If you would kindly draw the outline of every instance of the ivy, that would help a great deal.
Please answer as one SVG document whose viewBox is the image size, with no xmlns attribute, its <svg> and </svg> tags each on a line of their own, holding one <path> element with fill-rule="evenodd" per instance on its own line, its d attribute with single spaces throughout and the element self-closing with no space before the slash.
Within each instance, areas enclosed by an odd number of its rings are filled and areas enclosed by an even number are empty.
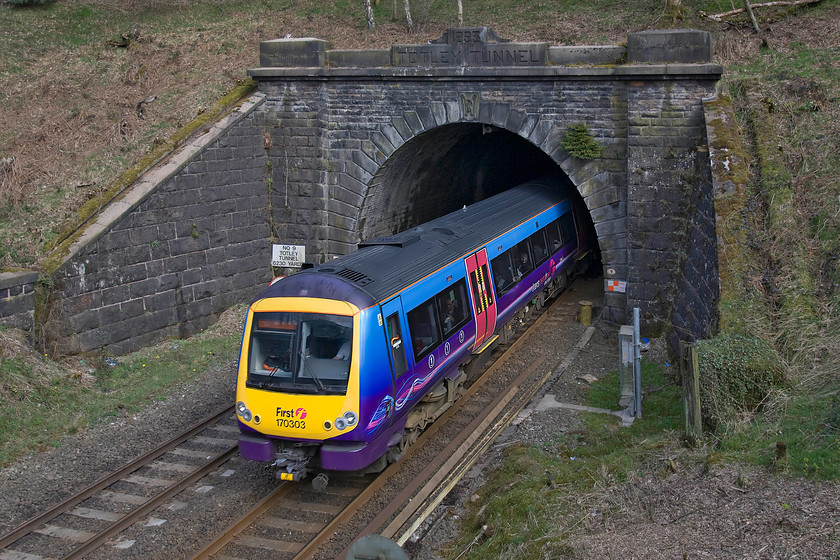
<svg viewBox="0 0 840 560">
<path fill-rule="evenodd" d="M 699 341 L 697 345 L 700 364 L 700 383 L 703 420 L 705 424 L 714 427 L 731 421 L 741 414 L 754 412 L 761 406 L 772 389 L 784 383 L 784 374 L 780 358 L 771 345 L 760 339 L 739 335 L 724 335 L 709 340 Z"/>
</svg>

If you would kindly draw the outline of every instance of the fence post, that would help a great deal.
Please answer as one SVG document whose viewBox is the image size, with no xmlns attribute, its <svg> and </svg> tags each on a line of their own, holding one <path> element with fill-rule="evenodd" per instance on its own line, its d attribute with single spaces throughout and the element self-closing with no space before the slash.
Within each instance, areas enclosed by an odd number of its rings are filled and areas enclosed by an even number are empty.
<svg viewBox="0 0 840 560">
<path fill-rule="evenodd" d="M 682 379 L 682 387 L 685 416 L 685 429 L 686 435 L 693 443 L 702 437 L 702 429 L 699 382 L 699 361 L 696 347 L 692 344 L 682 341 L 680 345 L 680 371 Z"/>
</svg>

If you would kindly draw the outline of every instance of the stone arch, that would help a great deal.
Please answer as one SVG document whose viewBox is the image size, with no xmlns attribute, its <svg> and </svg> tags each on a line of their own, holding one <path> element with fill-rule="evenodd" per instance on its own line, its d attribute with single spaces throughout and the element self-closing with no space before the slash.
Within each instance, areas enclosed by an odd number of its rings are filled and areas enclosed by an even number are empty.
<svg viewBox="0 0 840 560">
<path fill-rule="evenodd" d="M 560 148 L 559 141 L 564 132 L 553 119 L 512 108 L 510 103 L 482 101 L 479 93 L 461 93 L 459 102 L 436 102 L 411 108 L 378 127 L 352 156 L 346 170 L 361 186 L 354 222 L 358 241 L 395 233 L 504 190 L 553 169 L 564 172 L 587 206 L 600 243 L 607 247 L 604 263 L 605 269 L 624 271 L 626 241 L 625 237 L 626 205 L 621 189 L 610 178 L 616 171 L 610 160 L 623 156 L 620 149 L 607 149 L 607 162 L 586 162 L 570 156 Z M 429 196 L 428 187 L 407 184 L 402 175 L 417 173 L 433 176 L 452 172 L 451 161 L 445 161 L 450 153 L 457 154 L 463 152 L 462 160 L 475 163 L 470 169 L 455 169 L 455 181 L 441 186 L 445 191 L 446 204 L 434 197 L 423 207 L 417 200 L 420 195 Z M 510 149 L 509 158 L 500 160 L 502 164 L 525 157 L 527 170 L 514 171 L 499 178 L 498 167 L 482 168 L 485 163 L 478 154 L 489 144 L 492 159 L 499 163 L 499 148 Z M 501 138 L 474 150 L 464 149 L 462 144 L 474 141 L 479 136 Z M 434 174 L 428 169 L 431 163 L 435 164 Z M 433 148 L 438 154 L 427 154 Z"/>
</svg>

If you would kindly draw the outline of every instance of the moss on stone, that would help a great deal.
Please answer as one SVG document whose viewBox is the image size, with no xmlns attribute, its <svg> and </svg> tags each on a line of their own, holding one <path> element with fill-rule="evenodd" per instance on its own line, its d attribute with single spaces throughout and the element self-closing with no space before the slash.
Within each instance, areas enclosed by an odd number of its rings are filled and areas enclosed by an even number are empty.
<svg viewBox="0 0 840 560">
<path fill-rule="evenodd" d="M 750 313 L 748 286 L 748 265 L 755 259 L 747 243 L 748 226 L 745 216 L 746 193 L 749 181 L 749 155 L 746 151 L 737 124 L 731 99 L 725 95 L 719 95 L 715 99 L 704 101 L 704 107 L 707 117 L 707 132 L 715 193 L 714 200 L 716 219 L 716 232 L 718 240 L 718 268 L 720 287 L 720 298 L 718 306 L 718 327 L 721 333 L 743 333 L 748 330 Z"/>
<path fill-rule="evenodd" d="M 83 234 L 85 224 L 101 210 L 104 206 L 121 198 L 129 187 L 143 174 L 171 153 L 195 132 L 208 124 L 217 120 L 241 101 L 256 88 L 256 82 L 248 79 L 233 89 L 215 103 L 212 107 L 184 126 L 163 142 L 159 144 L 111 183 L 107 189 L 81 206 L 74 217 L 65 222 L 57 238 L 44 247 L 44 251 L 50 253 L 40 267 L 43 274 L 50 275 L 59 267 L 69 253 L 69 247 Z"/>
</svg>

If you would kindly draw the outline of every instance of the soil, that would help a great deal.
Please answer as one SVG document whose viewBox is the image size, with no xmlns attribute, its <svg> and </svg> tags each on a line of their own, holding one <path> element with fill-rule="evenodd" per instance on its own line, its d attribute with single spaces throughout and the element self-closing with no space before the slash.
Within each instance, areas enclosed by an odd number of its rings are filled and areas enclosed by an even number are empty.
<svg viewBox="0 0 840 560">
<path fill-rule="evenodd" d="M 840 551 L 840 485 L 781 476 L 756 468 L 680 458 L 675 472 L 661 467 L 681 451 L 677 443 L 672 453 L 658 454 L 628 482 L 582 496 L 590 507 L 568 542 L 578 558 L 834 558 Z M 15 526 L 159 443 L 164 438 L 233 402 L 234 363 L 223 363 L 176 390 L 165 401 L 154 403 L 142 412 L 63 439 L 55 449 L 25 458 L 0 472 L 0 534 L 5 534 Z M 599 379 L 616 366 L 617 338 L 615 329 L 597 322 L 594 335 L 563 374 L 549 380 L 527 408 L 453 491 L 405 547 L 411 559 L 440 560 L 461 528 L 459 522 L 504 448 L 517 441 L 532 444 L 550 452 L 559 434 L 579 429 L 579 413 L 566 408 L 544 406 L 547 402 L 582 404 L 590 381 L 583 379 L 587 374 Z M 125 549 L 114 548 L 119 542 L 104 546 L 98 557 L 140 558 L 189 558 L 196 543 L 188 535 L 207 535 L 228 525 L 239 512 L 273 487 L 274 481 L 258 464 L 235 461 L 152 515 L 146 524 L 137 523 L 121 541 L 138 543 Z M 643 359 L 665 360 L 661 343 L 655 340 Z M 178 515 L 178 531 L 167 528 L 166 518 Z M 581 328 L 572 337 L 578 341 Z"/>
</svg>

